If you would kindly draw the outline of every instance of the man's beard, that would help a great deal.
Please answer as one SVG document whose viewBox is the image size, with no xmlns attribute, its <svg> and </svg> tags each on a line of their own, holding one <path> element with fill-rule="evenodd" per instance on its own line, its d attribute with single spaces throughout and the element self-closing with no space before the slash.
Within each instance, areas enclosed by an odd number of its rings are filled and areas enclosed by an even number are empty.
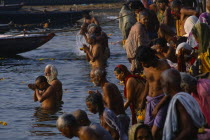
<svg viewBox="0 0 210 140">
<path fill-rule="evenodd" d="M 55 77 L 51 75 L 52 76 L 45 76 L 47 79 L 48 83 L 52 82 L 55 78 Z"/>
</svg>

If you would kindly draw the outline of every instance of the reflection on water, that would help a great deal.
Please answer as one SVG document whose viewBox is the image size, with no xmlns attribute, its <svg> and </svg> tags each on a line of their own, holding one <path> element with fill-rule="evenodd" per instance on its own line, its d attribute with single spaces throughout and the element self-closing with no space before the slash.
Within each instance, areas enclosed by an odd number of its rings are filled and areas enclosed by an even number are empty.
<svg viewBox="0 0 210 140">
<path fill-rule="evenodd" d="M 73 32 L 57 33 L 53 39 L 41 47 L 29 52 L 23 53 L 13 58 L 0 59 L 0 111 L 1 109 L 0 121 L 4 121 L 9 124 L 6 126 L 0 126 L 0 139 L 13 140 L 37 140 L 50 139 L 54 140 L 61 139 L 67 139 L 59 133 L 56 127 L 56 120 L 58 116 L 65 112 L 71 112 L 77 109 L 81 109 L 86 111 L 91 122 L 99 122 L 98 115 L 93 114 L 88 111 L 85 104 L 85 100 L 88 90 L 97 90 L 101 91 L 100 87 L 94 87 L 89 78 L 90 66 L 85 59 L 84 53 L 80 52 L 78 45 L 76 43 L 76 37 L 77 31 Z M 63 99 L 64 103 L 61 107 L 54 111 L 47 111 L 39 108 L 40 104 L 39 102 L 33 102 L 33 92 L 26 85 L 30 83 L 34 83 L 36 77 L 44 74 L 44 69 L 47 64 L 52 64 L 56 66 L 58 70 L 58 79 L 63 83 Z M 114 76 L 113 71 L 116 65 L 123 64 L 129 67 L 125 52 L 120 44 L 110 44 L 111 56 L 108 62 L 108 67 L 106 68 L 108 73 L 107 77 L 109 81 L 116 84 L 119 82 Z M 114 21 L 101 26 L 107 34 L 112 34 L 109 39 L 109 42 L 118 42 L 122 39 L 121 34 L 118 28 L 118 21 Z M 106 15 L 110 13 L 105 13 L 101 18 L 108 20 Z M 124 86 L 118 85 L 121 92 Z M 78 140 L 78 138 L 73 138 L 73 140 Z M 116 12 L 115 16 L 119 14 Z"/>
<path fill-rule="evenodd" d="M 50 129 L 48 128 L 56 128 L 56 123 L 55 123 L 58 117 L 58 116 L 62 114 L 61 110 L 63 110 L 60 107 L 53 110 L 49 110 L 43 109 L 40 107 L 35 107 L 34 110 L 34 119 L 33 117 L 34 123 L 32 125 L 33 130 L 30 131 L 32 136 L 50 136 L 57 135 L 57 133 L 55 133 L 52 131 L 46 129 L 46 128 Z"/>
</svg>

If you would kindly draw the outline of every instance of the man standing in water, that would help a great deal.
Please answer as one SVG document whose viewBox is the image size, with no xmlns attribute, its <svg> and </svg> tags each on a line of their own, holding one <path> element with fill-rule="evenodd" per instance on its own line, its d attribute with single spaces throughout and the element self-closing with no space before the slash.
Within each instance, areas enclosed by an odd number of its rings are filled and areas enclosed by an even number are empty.
<svg viewBox="0 0 210 140">
<path fill-rule="evenodd" d="M 90 75 L 92 82 L 97 86 L 101 86 L 103 94 L 103 99 L 105 107 L 106 107 L 113 111 L 117 116 L 120 121 L 124 123 L 121 124 L 124 124 L 124 128 L 127 132 L 128 130 L 130 120 L 128 116 L 125 113 L 123 102 L 123 99 L 121 94 L 118 88 L 115 84 L 109 82 L 106 78 L 106 71 L 102 69 L 96 68 L 91 70 Z M 92 92 L 94 91 L 89 91 Z"/>
<path fill-rule="evenodd" d="M 60 116 L 59 115 L 58 121 L 57 119 L 56 125 L 59 131 L 63 133 L 61 134 L 68 138 L 70 138 L 70 139 L 74 137 L 74 136 L 79 138 L 81 140 L 101 140 L 101 137 L 98 137 L 92 128 L 91 128 L 87 126 L 80 126 L 77 122 L 74 116 L 70 114 L 64 114 Z"/>
<path fill-rule="evenodd" d="M 48 64 L 45 68 L 44 72 L 45 76 L 46 77 L 49 84 L 53 86 L 56 91 L 56 99 L 59 104 L 62 100 L 63 91 L 62 89 L 62 85 L 61 81 L 57 79 L 58 72 L 57 71 L 56 67 L 54 65 Z M 36 86 L 35 88 L 35 84 L 29 84 L 28 86 L 30 89 L 35 90 Z"/>
<path fill-rule="evenodd" d="M 56 88 L 56 99 L 58 102 L 62 101 L 63 90 L 62 89 L 62 84 L 60 80 L 59 81 L 57 77 L 58 73 L 58 72 L 55 66 L 50 64 L 48 64 L 45 68 L 44 74 L 45 72 L 45 76 L 47 79 L 48 83 L 54 87 L 55 90 Z"/>
<path fill-rule="evenodd" d="M 34 99 L 35 103 L 36 101 L 40 101 L 42 103 L 41 107 L 44 109 L 55 109 L 56 105 L 56 91 L 53 86 L 49 85 L 45 76 L 40 76 L 36 78 L 35 85 L 36 89 L 35 87 Z"/>
<path fill-rule="evenodd" d="M 141 63 L 144 68 L 144 73 L 147 81 L 146 84 L 145 90 L 142 101 L 145 102 L 147 100 L 146 114 L 144 123 L 152 127 L 152 131 L 153 137 L 157 140 L 161 139 L 161 136 L 158 135 L 164 124 L 167 112 L 168 102 L 167 104 L 168 98 L 168 96 L 165 96 L 161 87 L 160 82 L 160 76 L 163 71 L 169 69 L 170 67 L 166 61 L 158 59 L 155 54 L 155 51 L 148 47 L 145 47 L 141 46 L 137 51 L 137 60 Z M 142 109 L 144 103 L 142 103 L 141 108 Z"/>
<path fill-rule="evenodd" d="M 93 68 L 97 68 L 96 67 L 100 68 L 104 68 L 106 63 L 106 59 L 105 61 L 104 56 L 103 48 L 99 42 L 97 42 L 96 37 L 95 35 L 88 35 L 87 37 L 87 41 L 90 45 L 90 47 L 88 47 L 85 45 L 83 45 L 83 49 L 86 54 L 86 58 L 88 62 L 89 61 Z"/>
</svg>

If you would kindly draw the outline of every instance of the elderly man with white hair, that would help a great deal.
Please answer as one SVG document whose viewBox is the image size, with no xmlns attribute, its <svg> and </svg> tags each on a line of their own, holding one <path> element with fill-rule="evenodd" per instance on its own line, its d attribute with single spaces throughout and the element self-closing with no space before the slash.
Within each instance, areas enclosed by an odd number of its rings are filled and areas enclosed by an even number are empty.
<svg viewBox="0 0 210 140">
<path fill-rule="evenodd" d="M 47 79 L 48 83 L 52 86 L 53 86 L 56 91 L 56 97 L 57 103 L 60 103 L 62 100 L 63 91 L 62 89 L 62 85 L 61 81 L 57 79 L 58 72 L 55 66 L 51 64 L 48 64 L 45 68 L 44 72 L 45 76 Z M 28 87 L 33 90 L 35 90 L 35 88 L 36 88 L 34 84 L 28 84 Z"/>
<path fill-rule="evenodd" d="M 79 137 L 80 140 L 101 140 L 101 137 L 98 137 L 93 129 L 88 126 L 80 126 L 73 115 L 69 114 L 64 114 L 60 116 L 59 117 L 57 120 L 56 125 L 59 131 L 63 133 L 61 134 L 70 139 L 74 137 Z"/>
<path fill-rule="evenodd" d="M 60 80 L 59 81 L 57 77 L 58 73 L 57 68 L 53 65 L 52 64 L 48 64 L 45 68 L 44 72 L 45 76 L 47 79 L 49 84 L 53 86 L 56 90 L 56 98 L 58 102 L 62 101 L 63 90 L 62 89 L 62 84 Z"/>
<path fill-rule="evenodd" d="M 182 89 L 186 92 L 191 93 L 191 95 L 195 98 L 199 105 L 201 110 L 205 117 L 209 128 L 210 126 L 210 93 L 210 79 L 201 79 L 197 80 L 197 79 L 186 73 L 181 72 L 181 80 L 182 78 L 181 85 Z"/>
</svg>

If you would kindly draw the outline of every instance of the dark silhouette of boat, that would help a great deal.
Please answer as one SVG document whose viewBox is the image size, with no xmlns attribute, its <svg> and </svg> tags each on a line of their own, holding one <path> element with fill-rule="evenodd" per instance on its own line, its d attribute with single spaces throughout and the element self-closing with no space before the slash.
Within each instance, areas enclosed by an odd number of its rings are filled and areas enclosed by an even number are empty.
<svg viewBox="0 0 210 140">
<path fill-rule="evenodd" d="M 47 34 L 29 34 L 11 35 L 0 35 L 0 56 L 13 56 L 17 54 L 33 50 L 41 46 L 53 38 L 55 35 L 54 33 L 51 33 Z"/>
<path fill-rule="evenodd" d="M 31 24 L 52 23 L 53 24 L 72 24 L 76 22 L 78 20 L 82 18 L 84 13 L 91 12 L 88 10 L 83 10 L 81 11 L 12 11 L 0 12 L 0 24 L 4 24 L 11 23 L 22 25 Z"/>
<path fill-rule="evenodd" d="M 20 4 L 4 4 L 0 5 L 0 11 L 16 11 L 20 9 L 21 9 L 24 4 L 22 3 Z"/>
</svg>

